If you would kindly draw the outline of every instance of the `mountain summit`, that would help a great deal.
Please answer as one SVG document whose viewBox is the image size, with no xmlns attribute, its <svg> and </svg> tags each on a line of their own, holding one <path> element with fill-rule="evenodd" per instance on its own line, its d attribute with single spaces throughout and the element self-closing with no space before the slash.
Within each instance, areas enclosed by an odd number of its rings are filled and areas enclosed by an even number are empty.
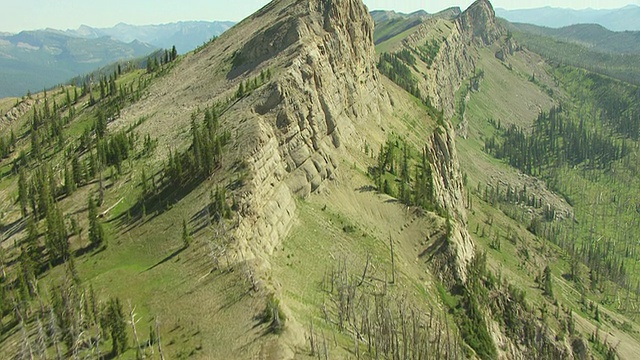
<svg viewBox="0 0 640 360">
<path fill-rule="evenodd" d="M 460 15 L 459 19 L 463 32 L 470 34 L 477 38 L 482 40 L 485 45 L 491 44 L 497 40 L 502 34 L 502 32 L 496 24 L 495 17 L 495 12 L 491 3 L 486 0 L 477 0 L 466 10 Z"/>
</svg>

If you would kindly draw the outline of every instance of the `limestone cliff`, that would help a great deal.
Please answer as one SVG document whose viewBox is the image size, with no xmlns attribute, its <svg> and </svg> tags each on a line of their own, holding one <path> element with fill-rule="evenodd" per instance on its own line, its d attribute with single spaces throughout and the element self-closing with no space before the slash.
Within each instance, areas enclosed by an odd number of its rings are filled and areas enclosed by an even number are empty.
<svg viewBox="0 0 640 360">
<path fill-rule="evenodd" d="M 236 233 L 238 254 L 247 259 L 259 259 L 260 264 L 269 267 L 269 256 L 287 234 L 295 219 L 296 197 L 304 197 L 321 187 L 324 181 L 332 178 L 342 159 L 342 154 L 350 149 L 362 149 L 365 139 L 354 130 L 360 125 L 375 126 L 381 124 L 381 117 L 391 112 L 391 102 L 379 78 L 373 40 L 373 21 L 360 0 L 344 0 L 274 1 L 250 20 L 257 21 L 279 9 L 278 21 L 249 39 L 234 56 L 237 61 L 230 73 L 231 78 L 239 75 L 274 56 L 285 58 L 283 68 L 274 80 L 254 94 L 251 118 L 258 131 L 247 161 L 253 176 L 241 201 L 241 217 Z M 462 178 L 455 149 L 453 132 L 448 125 L 442 132 L 436 132 L 429 141 L 428 154 L 434 176 L 434 194 L 439 207 L 450 216 L 447 242 L 434 266 L 437 271 L 462 281 L 466 280 L 466 267 L 474 253 L 474 245 L 466 229 L 467 221 L 464 206 Z M 439 96 L 452 110 L 455 91 L 473 69 L 473 59 L 469 51 L 470 42 L 460 20 L 456 20 L 455 27 L 439 53 L 434 70 L 435 81 L 446 85 L 447 91 L 433 87 L 433 96 Z M 475 17 L 467 12 L 460 16 Z"/>
<path fill-rule="evenodd" d="M 284 69 L 274 80 L 257 94 L 253 114 L 260 130 L 255 148 L 248 160 L 254 174 L 249 192 L 244 198 L 244 209 L 237 233 L 240 249 L 244 256 L 266 259 L 290 228 L 295 212 L 295 196 L 306 196 L 320 187 L 326 179 L 331 178 L 339 163 L 338 154 L 345 144 L 358 148 L 365 141 L 355 132 L 354 125 L 362 122 L 379 123 L 382 110 L 390 106 L 389 99 L 379 81 L 373 39 L 373 21 L 360 0 L 306 1 L 275 1 L 267 7 L 276 7 L 290 3 L 276 25 L 249 41 L 237 55 L 253 63 L 269 57 L 273 51 L 288 55 Z M 267 8 L 257 16 L 266 14 Z"/>
</svg>

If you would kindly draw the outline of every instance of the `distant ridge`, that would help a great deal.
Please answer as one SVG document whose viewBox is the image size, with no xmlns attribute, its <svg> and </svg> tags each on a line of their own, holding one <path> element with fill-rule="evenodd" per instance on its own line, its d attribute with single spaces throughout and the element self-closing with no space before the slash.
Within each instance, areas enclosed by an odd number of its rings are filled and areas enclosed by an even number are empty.
<svg viewBox="0 0 640 360">
<path fill-rule="evenodd" d="M 180 22 L 152 25 L 133 25 L 121 23 L 109 28 L 96 28 L 85 25 L 80 26 L 78 29 L 65 31 L 66 34 L 84 38 L 95 38 L 106 36 L 128 43 L 134 40 L 138 40 L 152 45 L 159 48 L 170 48 L 175 45 L 178 52 L 182 54 L 192 50 L 206 42 L 212 38 L 221 34 L 236 23 L 229 21 L 182 21 Z"/>
<path fill-rule="evenodd" d="M 625 7 L 617 9 L 604 9 L 600 10 L 590 9 L 577 10 L 571 9 L 547 7 L 532 9 L 508 10 L 497 8 L 496 15 L 505 19 L 511 22 L 526 23 L 542 26 L 557 28 L 578 24 L 585 24 L 589 23 L 598 24 L 612 31 L 640 31 L 640 6 L 634 5 L 629 5 Z"/>
<path fill-rule="evenodd" d="M 560 41 L 573 43 L 584 46 L 591 50 L 605 53 L 628 54 L 640 54 L 640 31 L 632 31 L 616 32 L 609 30 L 598 24 L 578 24 L 560 28 L 541 27 L 536 25 L 519 23 L 512 23 L 510 26 L 521 31 L 536 35 L 548 36 Z"/>
</svg>

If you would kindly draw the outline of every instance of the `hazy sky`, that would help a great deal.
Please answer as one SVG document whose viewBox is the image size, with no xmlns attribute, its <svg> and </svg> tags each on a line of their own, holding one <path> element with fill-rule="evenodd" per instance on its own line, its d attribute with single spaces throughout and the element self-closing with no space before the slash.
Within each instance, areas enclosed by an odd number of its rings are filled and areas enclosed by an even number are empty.
<svg viewBox="0 0 640 360">
<path fill-rule="evenodd" d="M 8 11 L 3 11 L 0 17 L 0 31 L 17 32 L 22 30 L 39 29 L 49 27 L 59 29 L 78 28 L 82 23 L 93 27 L 110 27 L 120 22 L 139 25 L 165 23 L 186 20 L 227 20 L 238 21 L 249 15 L 269 2 L 269 0 L 19 0 L 12 1 Z M 493 6 L 509 9 L 531 8 L 547 6 L 571 8 L 618 8 L 630 4 L 640 5 L 640 0 L 492 0 Z M 459 6 L 464 9 L 471 4 L 473 0 L 363 0 L 370 10 L 384 9 L 408 12 L 423 9 L 431 13 L 453 6 Z"/>
</svg>

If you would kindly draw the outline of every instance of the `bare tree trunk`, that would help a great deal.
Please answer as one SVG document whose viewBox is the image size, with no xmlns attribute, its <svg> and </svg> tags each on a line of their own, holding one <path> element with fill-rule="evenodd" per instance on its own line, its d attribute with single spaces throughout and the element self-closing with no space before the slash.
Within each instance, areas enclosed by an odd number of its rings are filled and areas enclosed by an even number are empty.
<svg viewBox="0 0 640 360">
<path fill-rule="evenodd" d="M 50 326 L 49 330 L 51 334 L 51 339 L 54 345 L 56 353 L 56 359 L 61 360 L 62 358 L 62 354 L 60 349 L 59 342 L 60 331 L 57 325 L 56 319 L 53 307 L 50 304 L 50 320 L 49 322 Z"/>
<path fill-rule="evenodd" d="M 141 349 L 139 340 L 136 327 L 136 323 L 139 322 L 135 320 L 135 307 L 132 307 L 131 301 L 129 299 L 128 302 L 130 317 L 130 322 L 132 329 L 136 346 L 136 350 L 138 355 L 138 358 L 143 359 L 145 358 L 145 354 L 143 353 Z"/>
<path fill-rule="evenodd" d="M 360 287 L 363 283 L 365 279 L 368 269 L 370 263 L 371 255 L 369 254 L 367 254 L 367 258 L 365 268 L 362 276 L 360 281 L 357 286 L 358 287 Z"/>
<path fill-rule="evenodd" d="M 161 338 L 159 328 L 159 322 L 157 318 L 156 319 L 156 324 L 155 322 L 156 330 L 156 335 L 158 348 L 158 352 L 161 360 L 165 360 L 164 355 L 162 349 L 161 342 Z"/>
<path fill-rule="evenodd" d="M 328 347 L 326 339 L 326 336 L 323 332 L 324 348 L 324 352 L 325 360 L 329 360 Z"/>
<path fill-rule="evenodd" d="M 309 337 L 310 343 L 311 352 L 311 356 L 314 356 L 316 351 L 315 352 L 316 346 L 314 334 L 313 321 L 311 321 L 310 326 L 310 333 Z"/>
<path fill-rule="evenodd" d="M 391 235 L 391 233 L 389 237 L 391 255 L 392 273 L 392 278 L 391 283 L 394 284 L 395 284 L 395 259 L 394 252 L 393 241 Z"/>
</svg>

